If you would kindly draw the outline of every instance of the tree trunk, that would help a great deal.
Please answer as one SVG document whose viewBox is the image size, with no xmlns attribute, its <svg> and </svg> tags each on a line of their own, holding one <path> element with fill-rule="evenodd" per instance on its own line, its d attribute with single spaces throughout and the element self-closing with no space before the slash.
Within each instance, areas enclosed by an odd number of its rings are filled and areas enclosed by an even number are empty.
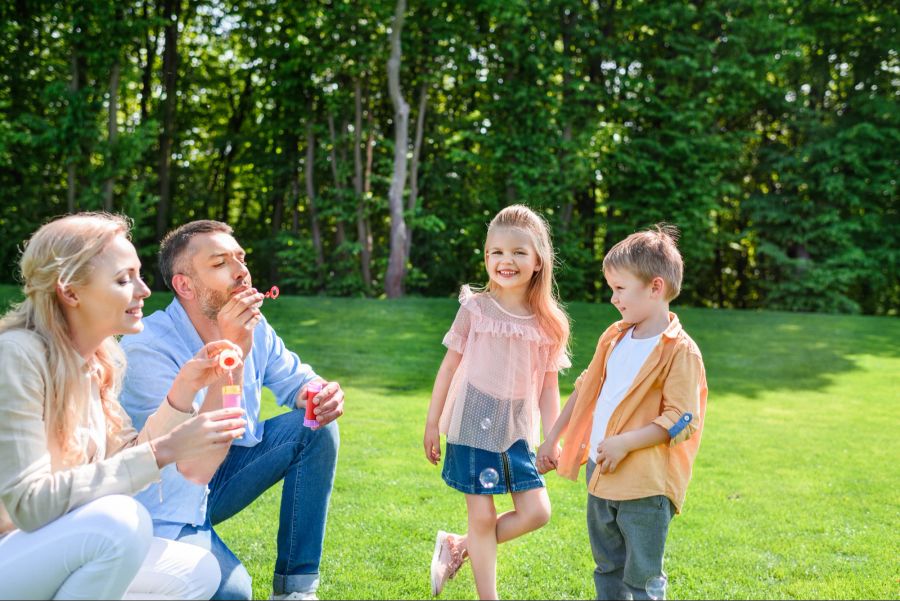
<svg viewBox="0 0 900 601">
<path fill-rule="evenodd" d="M 147 55 L 147 61 L 143 68 L 140 104 L 140 124 L 147 122 L 149 107 L 149 100 L 151 95 L 152 77 L 156 54 L 157 39 L 153 32 L 153 28 L 150 24 L 150 16 L 148 12 L 149 2 L 143 2 L 143 18 L 147 25 L 147 30 L 145 40 Z"/>
<path fill-rule="evenodd" d="M 277 236 L 281 230 L 284 221 L 286 202 L 290 202 L 290 183 L 293 178 L 292 169 L 297 163 L 297 151 L 299 141 L 294 129 L 288 128 L 284 137 L 283 150 L 286 168 L 276 170 L 275 186 L 273 191 L 275 195 L 275 205 L 272 220 L 272 237 Z M 273 262 L 273 267 L 277 265 Z"/>
<path fill-rule="evenodd" d="M 410 257 L 411 246 L 414 226 L 414 219 L 418 198 L 418 167 L 419 167 L 423 137 L 424 121 L 428 99 L 427 82 L 423 82 L 421 86 L 414 141 L 413 152 L 410 167 L 410 190 L 407 205 L 407 213 L 412 221 L 408 224 L 406 246 L 406 257 Z"/>
<path fill-rule="evenodd" d="M 67 209 L 69 213 L 75 213 L 75 201 L 77 193 L 76 168 L 76 164 L 79 145 L 76 141 L 72 146 L 74 156 L 69 156 L 67 163 Z M 80 89 L 80 68 L 79 63 L 80 59 L 77 47 L 73 48 L 70 66 L 71 64 L 71 76 L 70 89 L 73 105 L 79 101 L 77 95 Z M 76 136 L 81 133 L 77 131 Z"/>
<path fill-rule="evenodd" d="M 28 57 L 34 56 L 30 37 L 38 32 L 39 28 L 34 26 L 31 12 L 33 8 L 28 0 L 16 0 L 15 14 L 18 25 L 16 35 L 16 43 L 15 50 L 11 53 L 15 56 Z M 27 69 L 23 69 L 24 64 L 18 68 L 9 70 L 9 109 L 5 114 L 5 118 L 11 121 L 15 120 L 18 116 L 27 111 L 26 107 L 27 91 L 32 84 L 27 76 L 31 65 L 29 61 Z M 21 191 L 26 179 L 27 166 L 17 165 L 14 160 L 8 167 L 15 190 Z M 9 147 L 12 157 L 16 155 L 21 143 L 11 142 Z"/>
<path fill-rule="evenodd" d="M 317 215 L 315 195 L 314 176 L 315 144 L 315 140 L 312 123 L 311 121 L 307 124 L 306 139 L 307 149 L 306 149 L 305 172 L 305 179 L 310 218 L 310 223 L 316 264 L 319 269 L 320 285 L 324 264 L 324 257 L 322 239 Z M 309 117 L 313 115 L 312 109 Z"/>
<path fill-rule="evenodd" d="M 337 150 L 338 142 L 334 125 L 333 115 L 329 113 L 327 119 L 331 144 L 330 159 L 334 185 L 337 199 L 337 203 L 339 206 L 343 204 L 344 182 L 340 176 L 338 167 Z M 336 218 L 336 229 L 335 242 L 338 249 L 345 243 L 346 239 L 345 227 L 342 217 L 342 211 L 338 211 Z"/>
<path fill-rule="evenodd" d="M 356 211 L 357 221 L 357 235 L 360 248 L 360 261 L 361 275 L 366 293 L 370 295 L 372 285 L 370 248 L 367 243 L 368 231 L 365 217 L 366 201 L 366 194 L 364 190 L 364 180 L 361 150 L 362 122 L 362 94 L 360 82 L 358 78 L 354 83 L 355 110 L 353 155 L 354 159 L 354 190 L 357 201 Z"/>
<path fill-rule="evenodd" d="M 176 94 L 179 56 L 177 47 L 178 39 L 178 21 L 181 10 L 181 0 L 165 0 L 163 8 L 163 19 L 166 24 L 164 32 L 165 46 L 163 54 L 163 72 L 162 76 L 164 97 L 163 104 L 162 127 L 159 146 L 159 191 L 160 197 L 157 209 L 156 232 L 156 239 L 161 241 L 168 227 L 172 185 L 170 180 L 171 176 L 171 154 L 175 129 L 176 107 L 177 98 Z"/>
<path fill-rule="evenodd" d="M 375 136 L 374 119 L 371 107 L 371 102 L 367 109 L 367 126 L 366 159 L 363 180 L 363 196 L 367 201 L 370 196 L 374 154 Z M 369 263 L 370 267 L 373 250 L 373 241 L 370 220 L 367 213 L 363 216 L 363 222 L 365 233 L 365 243 L 363 248 L 369 258 Z M 371 279 L 371 267 L 369 271 Z"/>
<path fill-rule="evenodd" d="M 571 223 L 575 201 L 574 195 L 569 185 L 569 173 L 567 173 L 570 161 L 570 145 L 572 138 L 572 127 L 571 123 L 567 123 L 564 129 L 562 137 L 563 144 L 560 152 L 561 156 L 560 164 L 563 171 L 561 175 L 567 191 L 567 198 L 562 210 L 561 221 L 561 229 L 566 232 L 569 228 Z"/>
<path fill-rule="evenodd" d="M 753 280 L 754 275 L 749 268 L 749 261 L 748 250 L 742 246 L 738 252 L 735 271 L 736 271 L 737 283 L 735 293 L 735 307 L 742 309 L 748 308 L 747 299 L 751 290 L 747 284 Z M 748 223 L 739 210 L 736 220 L 736 231 L 747 231 Z"/>
<path fill-rule="evenodd" d="M 406 0 L 397 0 L 391 35 L 391 54 L 387 63 L 388 85 L 394 111 L 395 142 L 393 175 L 389 192 L 389 202 L 391 222 L 390 231 L 390 252 L 385 282 L 385 291 L 388 298 L 397 298 L 403 296 L 406 271 L 406 226 L 403 211 L 403 192 L 407 176 L 407 161 L 409 106 L 403 98 L 400 84 L 401 48 L 401 35 L 406 7 Z"/>
<path fill-rule="evenodd" d="M 227 222 L 229 213 L 233 175 L 231 171 L 231 166 L 238 151 L 238 146 L 240 131 L 250 109 L 253 91 L 252 72 L 248 70 L 245 77 L 244 86 L 239 96 L 236 104 L 232 104 L 232 113 L 227 126 L 227 138 L 224 145 L 220 151 L 220 163 L 223 176 L 223 183 L 221 201 L 221 221 Z M 216 176 L 211 184 L 215 185 Z"/>
<path fill-rule="evenodd" d="M 120 73 L 121 69 L 118 57 L 113 64 L 110 76 L 110 83 L 109 87 L 110 93 L 108 123 L 108 137 L 109 159 L 111 171 L 104 185 L 103 202 L 103 207 L 105 211 L 112 211 L 113 207 L 113 194 L 115 181 L 115 177 L 114 173 L 116 164 L 117 151 L 116 147 L 118 134 L 117 120 L 118 102 L 118 92 Z"/>
<path fill-rule="evenodd" d="M 297 156 L 298 163 L 294 165 L 294 169 L 292 173 L 291 190 L 291 212 L 292 216 L 291 233 L 296 237 L 299 233 L 299 189 L 300 181 L 299 160 L 299 156 Z"/>
</svg>

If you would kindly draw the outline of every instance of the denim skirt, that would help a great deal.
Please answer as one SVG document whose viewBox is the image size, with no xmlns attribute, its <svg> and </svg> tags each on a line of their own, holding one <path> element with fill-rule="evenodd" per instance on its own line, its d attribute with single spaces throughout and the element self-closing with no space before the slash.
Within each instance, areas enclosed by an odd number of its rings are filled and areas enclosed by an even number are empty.
<svg viewBox="0 0 900 601">
<path fill-rule="evenodd" d="M 545 486 L 545 480 L 539 473 L 535 463 L 536 456 L 525 440 L 520 439 L 504 452 L 493 452 L 469 446 L 447 443 L 442 475 L 443 479 L 449 486 L 466 494 L 503 494 L 528 490 Z"/>
</svg>

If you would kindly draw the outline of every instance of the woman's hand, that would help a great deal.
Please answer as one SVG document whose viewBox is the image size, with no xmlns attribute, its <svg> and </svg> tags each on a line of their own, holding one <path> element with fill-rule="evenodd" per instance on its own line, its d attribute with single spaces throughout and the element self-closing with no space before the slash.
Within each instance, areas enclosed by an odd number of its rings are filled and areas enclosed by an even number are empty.
<svg viewBox="0 0 900 601">
<path fill-rule="evenodd" d="M 440 442 L 440 435 L 438 425 L 426 425 L 423 443 L 425 452 L 426 459 L 436 466 L 440 460 L 441 451 Z"/>
<path fill-rule="evenodd" d="M 202 347 L 194 357 L 182 366 L 173 383 L 168 396 L 169 402 L 174 408 L 184 412 L 190 412 L 195 395 L 201 390 L 221 378 L 229 371 L 238 370 L 239 374 L 242 363 L 243 352 L 237 344 L 227 340 L 220 340 L 211 342 Z M 226 349 L 235 351 L 240 358 L 230 370 L 226 370 L 219 366 L 218 355 Z"/>
<path fill-rule="evenodd" d="M 200 457 L 221 449 L 244 434 L 246 423 L 243 418 L 244 412 L 243 408 L 226 408 L 199 414 L 184 422 L 167 434 L 151 441 L 151 446 L 157 459 L 157 463 L 160 468 L 168 464 Z"/>
</svg>

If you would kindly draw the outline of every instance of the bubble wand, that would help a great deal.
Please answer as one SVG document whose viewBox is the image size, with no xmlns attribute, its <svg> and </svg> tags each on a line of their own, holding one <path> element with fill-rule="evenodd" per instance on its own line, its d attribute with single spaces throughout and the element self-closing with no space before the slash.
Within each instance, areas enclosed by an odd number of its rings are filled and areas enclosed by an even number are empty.
<svg viewBox="0 0 900 601">
<path fill-rule="evenodd" d="M 236 408 L 241 406 L 242 392 L 242 388 L 240 384 L 235 384 L 233 380 L 233 369 L 236 367 L 239 360 L 239 356 L 234 350 L 227 349 L 219 353 L 218 360 L 220 368 L 227 372 L 228 382 L 222 389 L 222 404 L 223 408 Z M 276 299 L 280 295 L 280 291 L 277 286 L 273 286 L 264 294 L 264 298 Z"/>
<path fill-rule="evenodd" d="M 240 357 L 234 350 L 226 349 L 220 353 L 218 359 L 219 365 L 222 369 L 227 371 L 228 380 L 228 384 L 222 387 L 222 404 L 223 408 L 236 408 L 241 406 L 242 393 L 240 384 L 234 384 L 233 377 L 233 370 L 236 366 Z M 243 437 L 237 438 L 242 440 Z"/>
</svg>

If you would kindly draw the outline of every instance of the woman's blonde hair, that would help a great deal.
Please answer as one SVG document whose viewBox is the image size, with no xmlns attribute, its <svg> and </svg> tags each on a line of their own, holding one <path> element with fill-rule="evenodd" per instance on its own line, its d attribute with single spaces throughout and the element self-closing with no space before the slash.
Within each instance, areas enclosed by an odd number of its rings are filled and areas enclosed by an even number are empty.
<svg viewBox="0 0 900 601">
<path fill-rule="evenodd" d="M 72 335 L 57 296 L 57 290 L 88 283 L 93 273 L 93 261 L 117 235 L 130 238 L 130 221 L 125 217 L 104 213 L 79 213 L 54 220 L 40 227 L 25 244 L 19 265 L 25 300 L 10 309 L 0 320 L 0 333 L 19 328 L 37 333 L 45 345 L 50 378 L 47 383 L 44 418 L 48 439 L 55 440 L 61 450 L 64 464 L 76 465 L 85 461 L 85 450 L 76 444 L 75 430 L 83 421 L 90 398 L 89 388 L 86 384 L 84 360 L 72 345 Z M 115 437 L 123 428 L 123 413 L 118 401 L 125 364 L 124 354 L 114 337 L 109 337 L 97 350 L 91 362 L 98 372 L 100 394 L 108 435 Z"/>
<path fill-rule="evenodd" d="M 554 343 L 552 357 L 558 357 L 561 352 L 569 356 L 569 346 L 570 326 L 569 319 L 560 302 L 553 272 L 555 257 L 550 235 L 550 229 L 545 219 L 526 206 L 517 204 L 502 209 L 491 221 L 488 228 L 488 237 L 492 231 L 501 228 L 516 228 L 528 234 L 541 263 L 541 268 L 533 276 L 527 291 L 527 300 L 541 327 Z M 494 285 L 489 279 L 486 289 L 491 292 Z M 485 245 L 485 263 L 487 264 L 487 249 Z"/>
</svg>

